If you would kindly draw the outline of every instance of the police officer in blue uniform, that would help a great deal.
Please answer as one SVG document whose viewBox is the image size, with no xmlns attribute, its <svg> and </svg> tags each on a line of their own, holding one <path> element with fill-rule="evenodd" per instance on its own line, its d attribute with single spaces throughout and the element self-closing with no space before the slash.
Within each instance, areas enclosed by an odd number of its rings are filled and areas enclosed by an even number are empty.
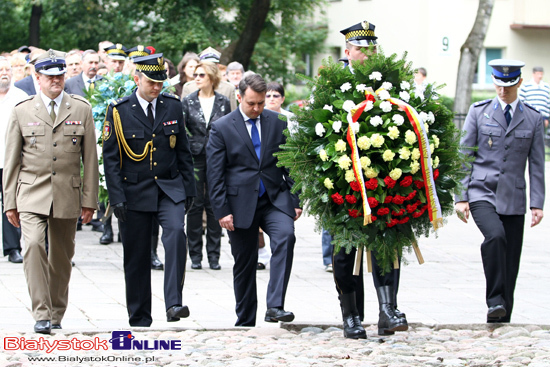
<svg viewBox="0 0 550 367">
<path fill-rule="evenodd" d="M 182 304 L 182 292 L 184 280 L 187 249 L 184 222 L 185 215 L 196 195 L 192 158 L 183 122 L 183 115 L 179 98 L 173 94 L 160 93 L 167 76 L 162 53 L 135 58 L 136 71 L 134 78 L 138 88 L 132 95 L 113 102 L 108 109 L 103 132 L 103 151 L 105 174 L 110 203 L 121 224 L 122 240 L 124 252 L 124 264 L 127 306 L 130 326 L 148 326 L 152 323 L 151 310 L 151 242 L 152 218 L 157 219 L 163 229 L 162 240 L 165 250 L 164 296 L 168 321 L 176 321 L 189 315 L 188 307 Z"/>
<path fill-rule="evenodd" d="M 460 145 L 468 147 L 477 147 L 477 150 L 466 150 L 465 153 L 475 158 L 463 181 L 464 191 L 454 199 L 457 213 L 464 222 L 468 221 L 470 211 L 475 222 L 485 238 L 481 246 L 482 259 L 486 281 L 487 322 L 510 322 L 514 300 L 513 296 L 520 263 L 526 207 L 526 192 L 525 171 L 527 160 L 529 164 L 529 173 L 530 207 L 532 215 L 531 227 L 537 225 L 543 217 L 543 205 L 545 197 L 544 166 L 543 119 L 541 114 L 532 107 L 518 100 L 518 90 L 522 82 L 521 69 L 525 64 L 520 61 L 499 59 L 491 61 L 489 65 L 493 68 L 492 75 L 497 94 L 495 98 L 476 103 L 471 106 L 465 121 L 464 129 L 465 133 Z"/>
</svg>

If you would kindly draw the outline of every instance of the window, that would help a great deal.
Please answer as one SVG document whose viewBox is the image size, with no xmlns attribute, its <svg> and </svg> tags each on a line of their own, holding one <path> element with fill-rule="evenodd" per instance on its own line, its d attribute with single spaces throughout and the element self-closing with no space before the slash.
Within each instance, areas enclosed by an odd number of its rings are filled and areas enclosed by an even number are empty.
<svg viewBox="0 0 550 367">
<path fill-rule="evenodd" d="M 487 64 L 491 61 L 495 59 L 499 59 L 503 57 L 503 48 L 485 48 L 481 53 L 478 62 L 476 73 L 474 77 L 474 88 L 480 89 L 479 88 L 483 89 L 487 88 L 493 84 L 492 76 L 492 68 Z"/>
</svg>

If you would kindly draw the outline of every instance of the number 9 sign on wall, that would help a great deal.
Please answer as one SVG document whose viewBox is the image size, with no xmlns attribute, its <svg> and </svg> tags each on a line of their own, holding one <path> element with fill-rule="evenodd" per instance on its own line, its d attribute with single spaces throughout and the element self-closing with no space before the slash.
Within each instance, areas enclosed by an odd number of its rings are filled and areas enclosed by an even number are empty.
<svg viewBox="0 0 550 367">
<path fill-rule="evenodd" d="M 452 56 L 452 51 L 451 51 L 453 46 L 451 43 L 450 37 L 446 36 L 444 36 L 439 39 L 439 45 L 438 49 L 439 49 L 440 56 Z"/>
</svg>

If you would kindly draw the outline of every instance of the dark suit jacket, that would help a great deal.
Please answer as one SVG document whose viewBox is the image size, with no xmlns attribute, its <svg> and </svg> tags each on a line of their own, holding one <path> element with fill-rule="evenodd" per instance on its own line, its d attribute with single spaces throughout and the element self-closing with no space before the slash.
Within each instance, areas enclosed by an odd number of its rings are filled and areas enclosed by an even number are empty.
<svg viewBox="0 0 550 367">
<path fill-rule="evenodd" d="M 211 123 L 231 112 L 231 107 L 228 98 L 216 92 L 215 93 L 215 99 L 210 119 L 207 124 L 198 96 L 198 90 L 183 98 L 182 103 L 185 125 L 190 132 L 189 140 L 190 148 L 193 155 L 198 155 L 204 153 L 211 127 Z"/>
<path fill-rule="evenodd" d="M 292 182 L 288 175 L 288 171 L 282 167 L 277 167 L 277 159 L 272 155 L 280 150 L 280 145 L 285 143 L 287 137 L 282 133 L 287 127 L 287 122 L 279 118 L 279 114 L 265 109 L 260 116 L 261 130 L 261 155 L 258 161 L 251 139 L 239 108 L 211 124 L 210 137 L 207 146 L 207 179 L 209 183 L 209 194 L 215 217 L 219 219 L 232 213 L 235 227 L 246 229 L 250 227 L 256 210 L 260 178 L 262 179 L 271 203 L 280 210 L 293 218 L 296 216 L 295 209 L 300 207 L 298 196 L 290 193 Z"/>
<path fill-rule="evenodd" d="M 14 86 L 24 91 L 25 92 L 29 95 L 37 95 L 36 91 L 32 77 L 33 76 L 27 76 L 21 80 L 14 83 Z"/>
<path fill-rule="evenodd" d="M 187 197 L 196 197 L 196 192 L 192 158 L 186 133 L 183 123 L 183 117 L 180 100 L 177 96 L 166 93 L 160 95 L 157 100 L 154 125 L 152 126 L 140 105 L 135 92 L 131 96 L 122 98 L 113 103 L 108 107 L 103 136 L 103 152 L 105 176 L 111 205 L 126 202 L 129 210 L 140 211 L 157 211 L 159 188 L 176 203 L 182 202 Z M 122 150 L 122 168 L 119 148 L 119 144 L 113 123 L 113 111 L 115 107 L 119 112 L 124 136 L 128 145 L 134 153 L 141 154 L 149 141 L 153 141 L 152 161 L 150 153 L 142 160 L 137 162 L 132 159 Z M 175 144 L 174 148 L 170 146 L 171 139 Z"/>
<path fill-rule="evenodd" d="M 64 89 L 66 93 L 79 95 L 84 97 L 85 95 L 86 87 L 84 83 L 84 81 L 82 77 L 82 71 L 81 73 L 69 79 L 65 82 L 65 87 Z"/>
</svg>

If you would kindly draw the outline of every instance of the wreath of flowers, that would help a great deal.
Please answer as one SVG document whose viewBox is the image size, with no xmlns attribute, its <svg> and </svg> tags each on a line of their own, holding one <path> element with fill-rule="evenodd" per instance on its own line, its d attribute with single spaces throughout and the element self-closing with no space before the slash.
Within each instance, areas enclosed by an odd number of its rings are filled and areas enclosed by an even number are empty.
<svg viewBox="0 0 550 367">
<path fill-rule="evenodd" d="M 422 95 L 416 95 L 413 86 L 413 71 L 404 54 L 399 60 L 395 54 L 387 57 L 380 50 L 362 63 L 353 62 L 352 69 L 330 60 L 324 62 L 319 75 L 313 79 L 302 76 L 313 91 L 307 107 L 296 110 L 297 129 L 291 133 L 278 155 L 279 165 L 287 167 L 296 183 L 293 190 L 300 191 L 300 198 L 310 214 L 316 217 L 318 226 L 328 230 L 334 237 L 335 252 L 344 247 L 349 254 L 353 247 L 366 249 L 374 252 L 384 272 L 389 271 L 396 257 L 402 255 L 404 249 L 415 245 L 417 236 L 428 234 L 441 223 L 443 217 L 453 212 L 453 195 L 463 174 L 464 155 L 459 152 L 460 133 L 453 123 L 451 111 L 438 102 L 437 88 L 429 84 Z"/>
</svg>

